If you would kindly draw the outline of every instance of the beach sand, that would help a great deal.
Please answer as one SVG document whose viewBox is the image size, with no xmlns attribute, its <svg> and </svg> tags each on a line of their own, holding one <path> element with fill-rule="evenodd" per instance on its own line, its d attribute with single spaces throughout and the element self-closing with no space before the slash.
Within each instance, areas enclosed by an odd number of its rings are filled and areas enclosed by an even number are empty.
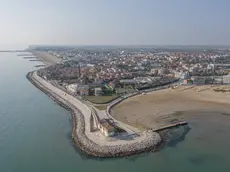
<svg viewBox="0 0 230 172">
<path fill-rule="evenodd" d="M 61 61 L 61 59 L 56 56 L 53 55 L 47 52 L 43 51 L 34 51 L 32 52 L 34 56 L 35 56 L 39 59 L 40 59 L 47 65 L 53 65 Z"/>
<path fill-rule="evenodd" d="M 230 93 L 215 92 L 213 89 L 224 86 L 208 86 L 181 86 L 174 89 L 170 89 L 162 90 L 150 93 L 146 95 L 139 95 L 125 100 L 113 108 L 111 114 L 117 119 L 121 121 L 129 124 L 144 130 L 147 129 L 153 128 L 153 129 L 167 125 L 174 121 L 179 120 L 189 120 L 191 117 L 192 111 L 196 112 L 197 115 L 200 112 L 215 112 L 222 113 L 230 115 Z"/>
</svg>

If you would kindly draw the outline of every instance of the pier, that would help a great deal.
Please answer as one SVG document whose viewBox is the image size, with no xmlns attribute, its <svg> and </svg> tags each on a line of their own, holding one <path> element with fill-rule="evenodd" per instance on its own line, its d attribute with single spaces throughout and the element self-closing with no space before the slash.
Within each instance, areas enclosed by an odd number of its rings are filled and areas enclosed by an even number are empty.
<svg viewBox="0 0 230 172">
<path fill-rule="evenodd" d="M 161 127 L 157 129 L 152 129 L 153 132 L 158 132 L 163 130 L 172 128 L 185 125 L 188 125 L 188 122 L 186 121 L 183 121 L 175 123 L 162 127 Z"/>
<path fill-rule="evenodd" d="M 0 53 L 7 53 L 7 52 L 11 53 L 24 52 L 29 52 L 25 50 L 1 50 Z"/>
<path fill-rule="evenodd" d="M 16 56 L 21 56 L 30 57 L 34 54 L 29 53 L 31 54 L 27 53 L 29 54 L 19 54 Z M 34 55 L 33 57 L 35 57 Z"/>
</svg>

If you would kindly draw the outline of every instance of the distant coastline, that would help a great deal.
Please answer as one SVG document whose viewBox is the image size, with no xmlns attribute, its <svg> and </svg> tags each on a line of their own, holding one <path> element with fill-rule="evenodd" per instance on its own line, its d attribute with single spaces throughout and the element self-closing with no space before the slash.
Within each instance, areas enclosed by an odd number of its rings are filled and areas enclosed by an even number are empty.
<svg viewBox="0 0 230 172">
<path fill-rule="evenodd" d="M 56 63 L 60 62 L 60 59 L 58 57 L 51 54 L 47 52 L 41 51 L 28 51 L 31 52 L 36 58 L 37 56 L 37 59 L 41 60 L 43 63 L 47 65 L 47 66 L 56 64 Z"/>
<path fill-rule="evenodd" d="M 156 150 L 164 144 L 164 137 L 159 133 L 157 129 L 175 123 L 192 119 L 195 113 L 194 112 L 202 113 L 215 111 L 223 113 L 225 115 L 229 115 L 229 92 L 230 87 L 227 85 L 216 84 L 198 85 L 179 85 L 168 87 L 159 91 L 152 91 L 136 92 L 137 95 L 128 97 L 128 94 L 124 96 L 125 98 L 121 101 L 109 103 L 107 109 L 106 114 L 116 123 L 124 123 L 122 124 L 138 129 L 138 135 L 140 131 L 140 136 L 135 137 L 133 140 L 120 140 L 116 138 L 112 141 L 104 140 L 100 140 L 97 134 L 90 130 L 90 124 L 89 120 L 92 110 L 88 104 L 85 101 L 72 96 L 66 92 L 53 85 L 48 81 L 44 78 L 37 75 L 36 71 L 28 73 L 27 78 L 38 88 L 50 97 L 56 102 L 72 113 L 72 137 L 78 148 L 90 156 L 103 157 L 120 157 L 132 155 L 152 150 Z M 47 66 L 55 64 L 61 61 L 58 57 L 44 51 L 42 52 L 32 52 L 37 58 L 42 60 Z M 173 132 L 173 130 L 168 130 L 168 129 L 163 132 Z M 194 114 L 189 116 L 188 114 Z"/>
</svg>

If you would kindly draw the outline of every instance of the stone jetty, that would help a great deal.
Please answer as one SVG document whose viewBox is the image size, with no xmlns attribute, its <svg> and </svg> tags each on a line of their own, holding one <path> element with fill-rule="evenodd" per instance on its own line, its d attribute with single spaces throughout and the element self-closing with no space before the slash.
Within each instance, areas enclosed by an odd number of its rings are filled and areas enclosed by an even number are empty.
<svg viewBox="0 0 230 172">
<path fill-rule="evenodd" d="M 113 157 L 117 157 L 128 156 L 152 150 L 154 150 L 158 147 L 162 140 L 159 134 L 155 132 L 150 131 L 146 131 L 139 133 L 139 136 L 129 140 L 121 140 L 117 139 L 112 141 L 111 140 L 101 139 L 95 133 L 90 131 L 90 117 L 92 117 L 90 108 L 85 104 L 76 98 L 68 94 L 54 86 L 50 83 L 37 75 L 37 71 L 33 72 L 29 72 L 27 75 L 28 80 L 38 88 L 50 97 L 56 102 L 63 107 L 71 112 L 72 116 L 72 137 L 74 141 L 79 148 L 86 153 L 91 156 L 104 157 L 104 158 Z"/>
</svg>

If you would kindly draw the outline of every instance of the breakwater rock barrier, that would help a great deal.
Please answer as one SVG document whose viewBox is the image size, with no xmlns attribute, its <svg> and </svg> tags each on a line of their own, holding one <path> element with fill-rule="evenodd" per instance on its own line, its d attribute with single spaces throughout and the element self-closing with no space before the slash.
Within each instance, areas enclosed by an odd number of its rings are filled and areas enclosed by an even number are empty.
<svg viewBox="0 0 230 172">
<path fill-rule="evenodd" d="M 38 76 L 36 72 L 29 72 L 26 76 L 29 81 L 35 86 L 51 98 L 60 105 L 66 109 L 71 112 L 72 118 L 72 138 L 76 144 L 78 148 L 90 156 L 103 157 L 103 158 L 128 156 L 148 151 L 153 150 L 157 150 L 157 148 L 160 144 L 162 139 L 158 133 L 150 131 L 144 131 L 136 140 L 128 141 L 130 140 L 124 141 L 117 140 L 113 141 L 105 140 L 98 142 L 96 138 L 96 134 L 88 133 L 89 129 L 87 129 L 88 123 L 86 126 L 87 119 L 85 112 L 80 110 L 81 108 L 76 106 L 76 105 L 67 100 L 64 96 L 59 94 L 52 89 L 53 85 L 48 88 L 43 82 L 47 82 L 47 84 L 51 84 Z M 89 109 L 87 112 L 91 110 Z"/>
</svg>

